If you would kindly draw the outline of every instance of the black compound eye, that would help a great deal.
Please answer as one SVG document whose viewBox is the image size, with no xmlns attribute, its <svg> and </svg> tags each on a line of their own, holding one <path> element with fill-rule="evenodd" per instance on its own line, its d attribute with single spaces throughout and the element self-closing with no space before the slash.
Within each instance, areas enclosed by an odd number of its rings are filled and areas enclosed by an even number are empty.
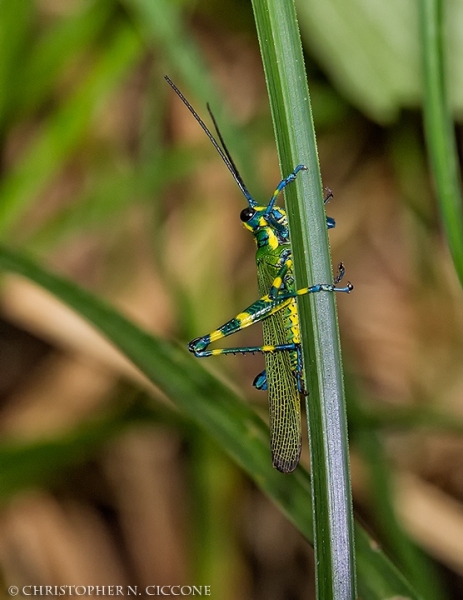
<svg viewBox="0 0 463 600">
<path fill-rule="evenodd" d="M 256 212 L 253 208 L 249 207 L 243 209 L 240 214 L 240 220 L 243 222 L 248 222 L 256 213 Z"/>
</svg>

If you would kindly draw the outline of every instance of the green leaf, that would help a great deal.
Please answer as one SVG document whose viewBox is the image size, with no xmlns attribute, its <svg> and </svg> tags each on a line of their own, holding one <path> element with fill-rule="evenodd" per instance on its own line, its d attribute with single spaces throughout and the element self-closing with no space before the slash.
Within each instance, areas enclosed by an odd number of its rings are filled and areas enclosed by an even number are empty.
<svg viewBox="0 0 463 600">
<path fill-rule="evenodd" d="M 419 3 L 401 0 L 345 0 L 341 2 L 337 0 L 297 0 L 303 42 L 320 63 L 338 90 L 354 105 L 372 118 L 380 122 L 396 121 L 402 108 L 419 107 L 422 97 L 422 85 L 420 68 Z M 449 95 L 453 112 L 461 117 L 463 108 L 463 73 L 461 66 L 463 55 L 463 2 L 446 2 L 446 10 L 444 43 L 447 57 L 445 65 L 449 78 Z"/>
<path fill-rule="evenodd" d="M 339 336 L 334 294 L 320 293 L 298 297 L 304 365 L 310 396 L 307 403 L 313 486 L 312 500 L 314 509 L 317 598 L 356 598 L 352 497 L 350 483 L 347 430 Z M 312 115 L 305 73 L 303 56 L 293 2 L 288 0 L 254 0 L 253 4 L 274 124 L 282 172 L 285 177 L 299 164 L 305 164 L 309 171 L 299 176 L 294 186 L 288 186 L 286 196 L 296 279 L 298 289 L 318 283 L 329 283 L 332 278 L 321 181 Z"/>
<path fill-rule="evenodd" d="M 312 52 L 323 65 L 337 87 L 352 103 L 374 119 L 383 122 L 395 119 L 403 105 L 417 105 L 420 99 L 419 60 L 419 48 L 417 40 L 418 21 L 413 2 L 370 0 L 366 3 L 361 0 L 347 0 L 340 2 L 329 0 L 322 2 L 315 0 L 305 0 L 297 3 L 303 39 Z"/>
<path fill-rule="evenodd" d="M 442 219 L 452 257 L 461 285 L 463 285 L 463 209 L 457 151 L 452 119 L 449 107 L 444 67 L 443 24 L 443 3 L 439 0 L 419 0 L 425 98 L 424 105 L 425 128 L 429 155 Z"/>
</svg>

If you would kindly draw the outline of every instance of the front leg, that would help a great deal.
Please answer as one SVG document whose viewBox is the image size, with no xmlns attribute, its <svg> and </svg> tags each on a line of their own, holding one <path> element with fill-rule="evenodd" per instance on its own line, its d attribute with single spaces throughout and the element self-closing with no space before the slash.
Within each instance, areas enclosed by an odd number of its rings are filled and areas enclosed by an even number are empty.
<svg viewBox="0 0 463 600">
<path fill-rule="evenodd" d="M 338 274 L 334 280 L 334 284 L 316 284 L 312 286 L 300 289 L 293 292 L 281 292 L 276 296 L 278 299 L 285 300 L 312 293 L 317 293 L 322 291 L 333 292 L 350 293 L 354 288 L 351 282 L 348 282 L 346 286 L 342 287 L 337 287 L 337 285 L 342 279 L 345 273 L 345 269 L 343 263 L 340 263 L 338 267 Z M 288 268 L 292 266 L 292 261 L 288 260 L 286 264 Z"/>
</svg>

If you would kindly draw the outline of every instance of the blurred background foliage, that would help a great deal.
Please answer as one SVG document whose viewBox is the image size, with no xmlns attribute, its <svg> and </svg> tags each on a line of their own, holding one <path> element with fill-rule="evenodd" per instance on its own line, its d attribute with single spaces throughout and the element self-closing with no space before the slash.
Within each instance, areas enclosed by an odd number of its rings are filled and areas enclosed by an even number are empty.
<svg viewBox="0 0 463 600">
<path fill-rule="evenodd" d="M 141 325 L 159 335 L 184 342 L 219 325 L 254 300 L 257 293 L 253 245 L 238 219 L 244 200 L 199 127 L 163 81 L 167 72 L 204 117 L 209 100 L 247 185 L 258 199 L 268 197 L 280 177 L 251 7 L 246 0 L 3 0 L 0 4 L 0 227 L 2 240 L 106 298 Z M 461 598 L 463 591 L 463 316 L 461 291 L 442 235 L 427 164 L 420 106 L 422 89 L 417 7 L 412 0 L 298 1 L 324 184 L 335 192 L 327 211 L 338 223 L 330 237 L 334 262 L 344 261 L 356 292 L 338 302 L 346 372 L 355 504 L 359 515 L 411 579 L 424 582 L 433 568 L 442 582 L 442 591 L 433 588 L 428 597 Z M 3 275 L 0 300 L 1 486 L 0 566 L 7 585 L 209 584 L 220 598 L 303 598 L 314 593 L 307 572 L 311 550 L 291 525 L 202 432 L 171 410 L 124 359 L 88 326 L 44 292 L 17 276 Z M 463 4 L 446 2 L 446 55 L 452 105 L 457 121 L 463 109 Z M 211 370 L 230 380 L 264 416 L 267 399 L 249 385 L 263 363 L 258 356 L 208 361 Z M 252 329 L 242 333 L 243 344 L 259 344 L 260 331 Z"/>
</svg>

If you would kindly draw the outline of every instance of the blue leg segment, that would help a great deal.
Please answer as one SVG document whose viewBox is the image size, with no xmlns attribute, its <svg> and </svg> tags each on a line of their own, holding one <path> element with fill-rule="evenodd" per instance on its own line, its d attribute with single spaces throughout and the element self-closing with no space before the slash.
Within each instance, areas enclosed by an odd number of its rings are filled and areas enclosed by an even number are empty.
<svg viewBox="0 0 463 600">
<path fill-rule="evenodd" d="M 257 388 L 256 389 L 260 390 L 265 391 L 268 389 L 266 373 L 266 370 L 264 370 L 256 376 L 253 382 L 253 386 Z"/>
<path fill-rule="evenodd" d="M 332 190 L 326 187 L 324 189 L 325 193 L 324 202 L 326 205 L 332 197 L 333 199 L 333 194 Z M 334 228 L 336 224 L 334 219 L 332 218 L 327 216 L 326 219 L 327 230 Z"/>
<path fill-rule="evenodd" d="M 275 203 L 278 196 L 284 189 L 284 188 L 295 180 L 298 173 L 303 170 L 307 170 L 307 167 L 303 165 L 298 165 L 291 174 L 282 180 L 281 180 L 276 189 L 272 197 L 269 202 L 266 213 L 270 213 L 273 208 Z"/>
<path fill-rule="evenodd" d="M 307 395 L 308 393 L 306 389 L 303 373 L 302 349 L 300 343 L 297 346 L 297 368 L 296 372 L 297 388 L 300 393 Z"/>
<path fill-rule="evenodd" d="M 295 371 L 296 383 L 299 394 L 300 393 L 307 395 L 307 393 L 303 376 L 302 353 L 300 344 L 296 344 L 297 356 L 297 370 Z M 258 374 L 253 381 L 253 385 L 256 389 L 264 391 L 268 389 L 266 370 L 264 370 Z"/>
</svg>

